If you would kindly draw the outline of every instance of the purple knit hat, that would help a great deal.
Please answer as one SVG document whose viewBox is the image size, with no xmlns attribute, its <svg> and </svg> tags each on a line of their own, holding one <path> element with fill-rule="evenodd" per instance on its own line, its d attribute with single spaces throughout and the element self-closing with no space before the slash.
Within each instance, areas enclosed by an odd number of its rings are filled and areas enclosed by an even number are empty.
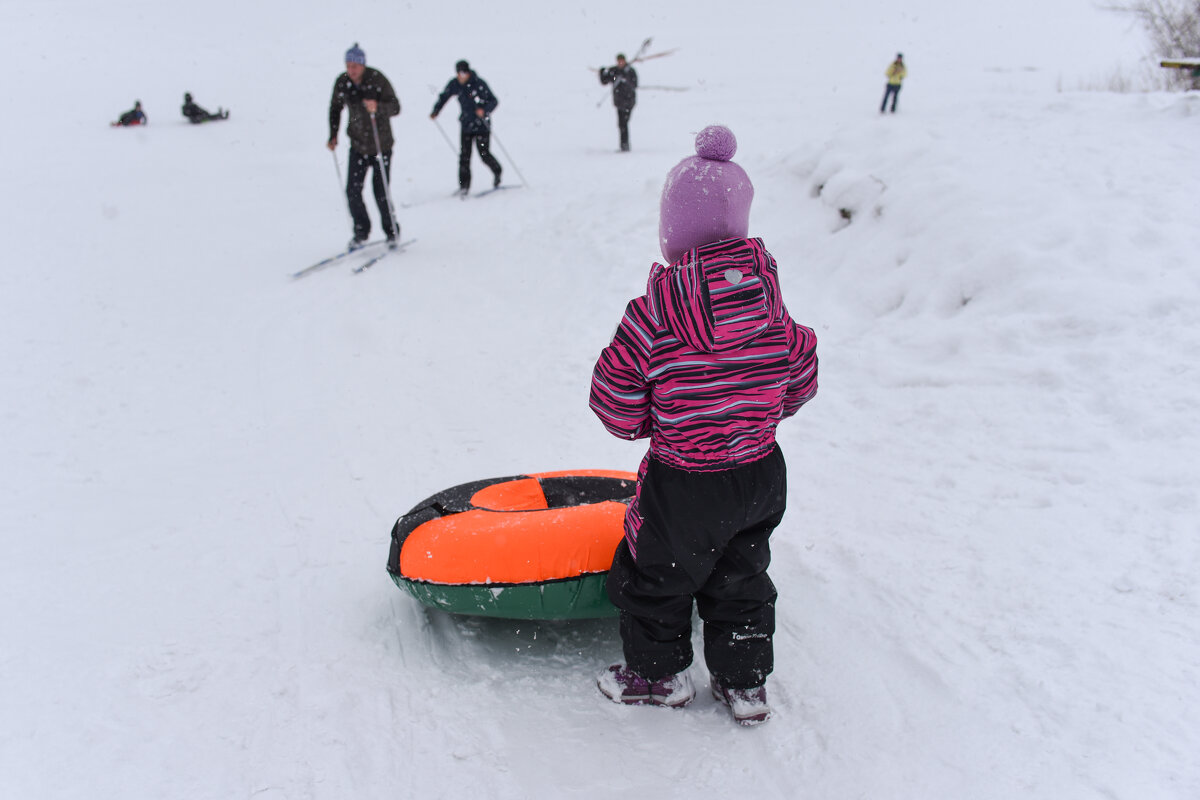
<svg viewBox="0 0 1200 800">
<path fill-rule="evenodd" d="M 749 228 L 749 213 L 753 195 L 753 186 L 743 169 L 730 160 L 737 151 L 736 138 L 730 129 L 719 125 L 705 127 L 695 138 L 696 156 L 685 158 L 669 172 L 663 189 L 660 206 L 660 243 L 663 255 L 671 263 L 678 261 L 689 249 L 722 240 L 747 237 Z"/>
</svg>

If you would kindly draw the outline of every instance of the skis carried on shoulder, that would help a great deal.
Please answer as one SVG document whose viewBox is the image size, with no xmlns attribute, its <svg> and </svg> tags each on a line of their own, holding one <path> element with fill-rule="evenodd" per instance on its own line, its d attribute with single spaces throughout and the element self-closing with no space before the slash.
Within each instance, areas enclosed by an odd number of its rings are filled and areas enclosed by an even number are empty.
<svg viewBox="0 0 1200 800">
<path fill-rule="evenodd" d="M 668 56 L 675 52 L 680 48 L 674 48 L 664 51 L 653 53 L 647 53 L 652 41 L 652 37 L 644 40 L 641 46 L 632 58 L 627 61 L 631 64 L 640 63 L 652 59 Z"/>
<path fill-rule="evenodd" d="M 414 238 L 399 243 L 393 248 L 387 248 L 372 257 L 366 261 L 356 266 L 352 271 L 353 274 L 360 274 L 378 262 L 389 254 L 401 252 L 417 240 Z"/>
<path fill-rule="evenodd" d="M 668 50 L 652 53 L 647 52 L 652 42 L 652 37 L 644 40 L 639 48 L 632 57 L 627 58 L 627 63 L 631 65 L 643 62 L 649 60 L 669 56 L 675 52 L 680 48 L 673 48 Z M 594 67 L 588 67 L 592 71 L 598 73 L 601 69 Z"/>
<path fill-rule="evenodd" d="M 639 63 L 649 60 L 668 56 L 678 51 L 679 48 L 672 48 L 672 49 L 640 56 L 636 61 Z"/>
<path fill-rule="evenodd" d="M 319 261 L 301 270 L 292 274 L 292 278 L 296 279 L 300 278 L 329 266 L 349 256 L 363 251 L 368 248 L 373 248 L 387 243 L 386 240 L 375 240 L 355 248 L 348 248 L 334 255 Z"/>
</svg>

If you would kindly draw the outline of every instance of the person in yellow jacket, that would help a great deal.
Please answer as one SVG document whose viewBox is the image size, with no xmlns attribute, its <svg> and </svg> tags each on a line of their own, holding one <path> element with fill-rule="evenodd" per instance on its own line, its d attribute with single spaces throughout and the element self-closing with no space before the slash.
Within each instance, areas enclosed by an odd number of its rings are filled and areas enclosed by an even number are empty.
<svg viewBox="0 0 1200 800">
<path fill-rule="evenodd" d="M 898 96 L 902 82 L 906 75 L 906 70 L 902 53 L 898 53 L 894 62 L 890 64 L 885 72 L 888 81 L 879 113 L 884 113 L 890 96 L 892 103 L 890 112 L 895 113 Z"/>
</svg>

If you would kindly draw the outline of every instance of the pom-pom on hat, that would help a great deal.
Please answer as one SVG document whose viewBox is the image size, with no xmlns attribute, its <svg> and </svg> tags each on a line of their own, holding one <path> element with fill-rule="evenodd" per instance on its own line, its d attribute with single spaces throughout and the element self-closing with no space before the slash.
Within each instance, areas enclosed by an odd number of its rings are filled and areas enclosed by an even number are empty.
<svg viewBox="0 0 1200 800">
<path fill-rule="evenodd" d="M 677 261 L 690 249 L 721 240 L 747 237 L 749 227 L 749 213 L 753 195 L 753 187 L 746 173 L 731 160 L 737 149 L 736 138 L 729 128 L 718 125 L 705 127 L 695 138 L 696 155 L 684 159 L 669 172 L 663 189 L 660 206 L 660 244 L 664 257 L 671 263 Z"/>
<path fill-rule="evenodd" d="M 345 63 L 354 63 L 364 65 L 366 64 L 366 58 L 365 53 L 356 42 L 351 48 L 346 51 L 345 56 Z"/>
</svg>

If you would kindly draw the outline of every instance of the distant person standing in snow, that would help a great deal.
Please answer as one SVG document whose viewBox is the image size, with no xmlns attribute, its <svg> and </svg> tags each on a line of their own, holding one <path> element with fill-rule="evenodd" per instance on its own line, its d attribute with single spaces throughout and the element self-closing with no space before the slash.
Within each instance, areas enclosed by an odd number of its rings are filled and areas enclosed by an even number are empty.
<svg viewBox="0 0 1200 800">
<path fill-rule="evenodd" d="M 181 109 L 182 114 L 192 123 L 196 124 L 208 121 L 216 120 L 220 120 L 228 118 L 228 112 L 223 110 L 219 107 L 218 112 L 214 114 L 209 112 L 194 102 L 191 93 L 184 93 L 184 103 Z"/>
<path fill-rule="evenodd" d="M 141 100 L 135 100 L 135 106 L 130 110 L 121 114 L 116 122 L 110 123 L 114 126 L 135 126 L 148 124 L 148 119 L 142 108 Z"/>
<path fill-rule="evenodd" d="M 879 113 L 884 113 L 890 96 L 892 103 L 890 112 L 895 113 L 896 105 L 902 82 L 907 75 L 902 53 L 898 53 L 895 59 L 885 71 L 888 81 Z"/>
<path fill-rule="evenodd" d="M 398 231 L 387 189 L 394 141 L 389 118 L 400 113 L 401 105 L 389 81 L 380 70 L 367 67 L 364 51 L 356 44 L 345 53 L 345 71 L 335 79 L 329 110 L 329 137 L 327 145 L 331 151 L 336 149 L 343 106 L 350 111 L 346 130 L 350 143 L 346 192 L 355 234 L 349 245 L 350 249 L 356 249 L 366 244 L 371 228 L 371 222 L 362 195 L 367 171 L 373 170 L 373 189 L 383 229 L 390 247 L 396 247 Z"/>
<path fill-rule="evenodd" d="M 490 116 L 498 104 L 498 100 L 492 92 L 486 82 L 473 71 L 466 60 L 456 62 L 456 75 L 448 83 L 435 102 L 430 118 L 435 120 L 443 107 L 452 96 L 457 96 L 460 106 L 460 121 L 459 194 L 464 196 L 469 192 L 471 181 L 471 171 L 470 167 L 472 144 L 476 145 L 481 158 L 494 174 L 493 186 L 498 187 L 501 182 L 502 166 L 490 152 L 491 121 Z"/>
<path fill-rule="evenodd" d="M 652 265 L 645 295 L 630 301 L 611 343 L 603 350 L 593 371 L 590 405 L 608 432 L 623 439 L 649 438 L 649 449 L 639 469 L 635 496 L 625 515 L 624 532 L 607 579 L 608 596 L 617 607 L 625 661 L 606 668 L 597 679 L 599 690 L 615 703 L 684 706 L 696 696 L 687 669 L 692 662 L 691 625 L 693 600 L 703 621 L 704 656 L 714 694 L 742 725 L 759 724 L 771 716 L 764 682 L 773 669 L 776 589 L 768 575 L 770 534 L 783 518 L 786 502 L 786 465 L 774 434 L 780 421 L 795 414 L 818 391 L 815 332 L 792 321 L 784 304 L 775 261 L 759 238 L 746 238 L 753 188 L 743 169 L 731 161 L 737 143 L 729 128 L 709 125 L 696 136 L 696 153 L 668 172 L 660 203 L 660 243 L 668 265 Z"/>
<path fill-rule="evenodd" d="M 620 136 L 620 151 L 630 151 L 629 140 L 628 123 L 636 101 L 636 91 L 638 83 L 637 73 L 627 62 L 624 54 L 617 54 L 615 66 L 602 68 L 599 73 L 600 81 L 602 85 L 613 84 L 612 99 L 617 111 L 617 118 Z"/>
</svg>

